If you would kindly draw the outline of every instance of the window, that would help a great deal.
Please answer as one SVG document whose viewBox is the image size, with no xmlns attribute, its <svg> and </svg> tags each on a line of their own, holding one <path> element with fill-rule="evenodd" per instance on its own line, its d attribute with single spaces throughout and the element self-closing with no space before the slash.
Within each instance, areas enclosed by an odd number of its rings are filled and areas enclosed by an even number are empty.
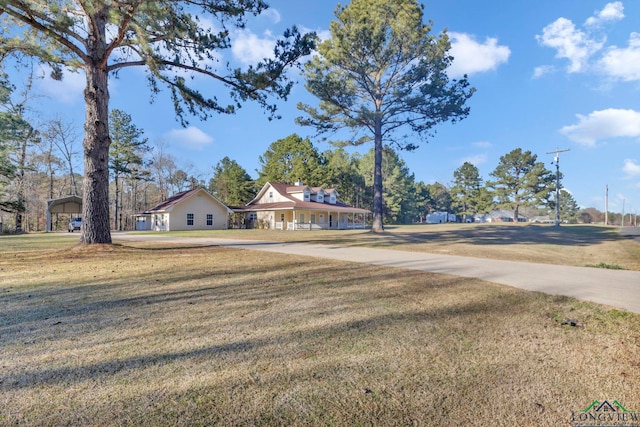
<svg viewBox="0 0 640 427">
<path fill-rule="evenodd" d="M 255 212 L 250 212 L 248 216 L 248 219 L 251 221 L 256 221 L 257 219 L 257 213 Z"/>
<path fill-rule="evenodd" d="M 336 204 L 336 196 L 333 192 L 330 196 L 330 204 Z"/>
<path fill-rule="evenodd" d="M 187 213 L 187 226 L 193 226 L 194 224 L 194 214 L 192 213 Z"/>
<path fill-rule="evenodd" d="M 310 222 L 314 224 L 316 223 L 316 216 L 315 214 L 311 214 L 310 217 Z"/>
<path fill-rule="evenodd" d="M 207 214 L 206 217 L 206 225 L 209 226 L 213 226 L 214 218 L 213 214 Z"/>
<path fill-rule="evenodd" d="M 317 196 L 317 202 L 322 203 L 324 203 L 324 194 L 322 193 L 318 193 Z"/>
<path fill-rule="evenodd" d="M 305 214 L 301 213 L 299 216 L 299 221 L 300 223 L 304 223 L 305 221 Z"/>
<path fill-rule="evenodd" d="M 274 197 L 273 191 L 270 191 L 269 194 L 269 198 L 271 201 Z"/>
<path fill-rule="evenodd" d="M 283 222 L 284 222 L 285 218 L 285 214 L 283 213 L 281 213 L 280 216 L 280 221 Z"/>
</svg>

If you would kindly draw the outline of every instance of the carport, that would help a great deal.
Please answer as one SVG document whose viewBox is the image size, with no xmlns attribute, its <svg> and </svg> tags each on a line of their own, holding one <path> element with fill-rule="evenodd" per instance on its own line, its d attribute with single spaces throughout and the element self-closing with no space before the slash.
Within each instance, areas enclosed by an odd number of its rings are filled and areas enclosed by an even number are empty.
<svg viewBox="0 0 640 427">
<path fill-rule="evenodd" d="M 82 214 L 82 198 L 78 196 L 68 196 L 61 198 L 47 200 L 46 223 L 46 231 L 50 232 L 52 227 L 51 220 L 51 214 L 54 213 Z"/>
</svg>

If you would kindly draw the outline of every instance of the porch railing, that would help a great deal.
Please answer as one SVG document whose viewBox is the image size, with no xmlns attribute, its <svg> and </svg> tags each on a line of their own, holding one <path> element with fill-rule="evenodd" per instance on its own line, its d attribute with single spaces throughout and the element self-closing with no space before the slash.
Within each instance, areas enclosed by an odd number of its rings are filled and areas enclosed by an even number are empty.
<svg viewBox="0 0 640 427">
<path fill-rule="evenodd" d="M 363 222 L 356 223 L 352 222 L 347 222 L 335 223 L 331 224 L 327 222 L 321 223 L 308 223 L 290 222 L 286 222 L 286 230 L 331 230 L 360 229 L 366 229 L 366 224 Z M 276 223 L 276 229 L 283 229 L 283 223 Z"/>
</svg>

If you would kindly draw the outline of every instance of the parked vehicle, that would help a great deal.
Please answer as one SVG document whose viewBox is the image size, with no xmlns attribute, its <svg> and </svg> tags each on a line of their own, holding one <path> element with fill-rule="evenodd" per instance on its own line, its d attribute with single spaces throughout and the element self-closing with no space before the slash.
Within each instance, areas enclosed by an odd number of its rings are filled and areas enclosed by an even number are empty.
<svg viewBox="0 0 640 427">
<path fill-rule="evenodd" d="M 69 222 L 68 227 L 68 232 L 72 232 L 76 230 L 80 230 L 82 221 L 81 218 L 74 218 Z"/>
</svg>

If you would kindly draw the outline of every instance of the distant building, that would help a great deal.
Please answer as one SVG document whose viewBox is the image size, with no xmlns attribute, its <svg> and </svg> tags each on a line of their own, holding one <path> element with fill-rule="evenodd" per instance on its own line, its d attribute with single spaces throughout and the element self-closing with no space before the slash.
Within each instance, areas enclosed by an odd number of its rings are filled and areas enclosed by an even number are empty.
<svg viewBox="0 0 640 427">
<path fill-rule="evenodd" d="M 457 222 L 457 217 L 455 214 L 451 214 L 447 212 L 434 212 L 427 215 L 426 219 L 426 223 L 435 224 L 440 223 L 453 222 Z"/>
<path fill-rule="evenodd" d="M 486 214 L 478 214 L 474 215 L 474 222 L 478 222 L 482 223 L 489 222 L 514 222 L 514 218 L 513 211 L 501 209 L 497 210 L 494 210 Z M 527 218 L 519 213 L 517 222 L 526 222 Z"/>
</svg>

